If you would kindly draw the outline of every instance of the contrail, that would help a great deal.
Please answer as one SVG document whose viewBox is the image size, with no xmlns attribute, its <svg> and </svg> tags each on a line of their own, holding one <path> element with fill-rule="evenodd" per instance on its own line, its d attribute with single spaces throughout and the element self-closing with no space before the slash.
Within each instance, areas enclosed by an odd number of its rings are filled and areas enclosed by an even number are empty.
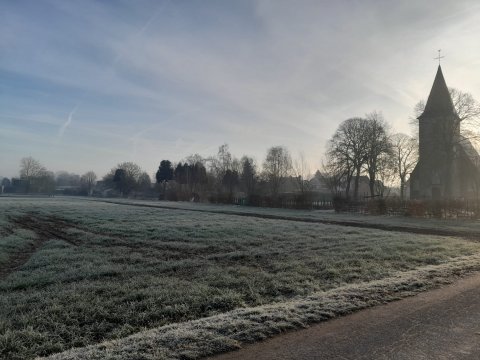
<svg viewBox="0 0 480 360">
<path fill-rule="evenodd" d="M 76 105 L 69 114 L 67 121 L 63 124 L 59 130 L 59 135 L 58 133 L 59 138 L 62 138 L 66 130 L 71 123 L 73 118 L 73 116 L 76 111 L 78 107 L 78 105 Z"/>
<path fill-rule="evenodd" d="M 135 37 L 141 36 L 160 13 L 163 9 L 171 1 L 167 0 L 158 6 L 151 17 L 144 24 L 139 30 L 135 32 L 130 36 Z M 113 65 L 115 65 L 123 58 L 125 49 L 120 49 L 117 53 L 116 57 L 113 61 Z"/>
</svg>

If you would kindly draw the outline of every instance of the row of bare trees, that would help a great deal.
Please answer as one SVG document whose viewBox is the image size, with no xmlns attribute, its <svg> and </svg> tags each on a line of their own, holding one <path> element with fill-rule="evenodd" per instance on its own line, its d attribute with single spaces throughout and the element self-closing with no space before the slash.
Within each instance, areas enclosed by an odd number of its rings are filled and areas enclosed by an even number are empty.
<svg viewBox="0 0 480 360">
<path fill-rule="evenodd" d="M 259 165 L 252 157 L 246 156 L 238 158 L 232 155 L 227 144 L 222 144 L 215 155 L 207 157 L 194 154 L 177 163 L 163 159 L 155 175 L 158 190 L 165 199 L 168 191 L 176 198 L 185 199 L 213 196 L 229 199 L 242 192 L 247 197 L 260 194 L 278 197 L 285 189 L 286 182 L 294 183 L 295 191 L 302 194 L 309 192 L 311 175 L 308 163 L 302 153 L 294 162 L 286 146 L 274 146 L 268 149 L 264 161 Z M 390 185 L 399 186 L 401 199 L 405 197 L 406 183 L 418 160 L 418 137 L 400 133 L 392 134 L 388 125 L 381 113 L 373 112 L 361 117 L 353 117 L 342 122 L 328 143 L 321 175 L 323 181 L 333 194 L 340 194 L 347 198 L 358 199 L 360 179 L 367 176 L 370 197 L 383 196 Z M 23 183 L 26 192 L 50 192 L 60 185 L 73 185 L 81 188 L 83 193 L 91 195 L 98 178 L 92 170 L 81 176 L 64 172 L 54 174 L 32 157 L 26 157 L 21 160 L 20 169 L 20 179 Z M 443 141 L 454 156 L 454 146 L 477 140 L 480 106 L 471 95 L 451 88 L 450 94 L 460 121 L 447 124 L 459 128 L 445 129 L 444 134 L 460 134 L 460 136 L 451 136 Z M 133 162 L 123 162 L 114 167 L 102 179 L 103 187 L 115 189 L 120 195 L 127 196 L 135 192 L 152 193 L 153 186 L 150 175 Z M 425 103 L 420 101 L 415 107 L 415 119 L 424 111 Z M 453 161 L 447 156 L 446 161 Z"/>
<path fill-rule="evenodd" d="M 154 196 L 155 190 L 161 193 L 165 198 L 168 188 L 173 198 L 188 200 L 211 197 L 226 201 L 230 201 L 240 193 L 247 197 L 254 195 L 268 195 L 276 198 L 283 190 L 283 186 L 288 179 L 295 181 L 302 192 L 308 188 L 306 184 L 308 178 L 306 162 L 302 154 L 298 161 L 292 162 L 291 156 L 287 148 L 283 146 L 275 146 L 268 149 L 261 171 L 256 161 L 252 157 L 244 156 L 239 159 L 232 155 L 227 144 L 222 144 L 214 156 L 204 157 L 197 154 L 192 155 L 177 163 L 166 160 L 162 160 L 155 176 L 157 187 L 153 186 L 150 176 L 138 165 L 132 162 L 119 163 L 108 172 L 101 180 L 101 185 L 97 186 L 97 176 L 92 170 L 81 176 L 63 171 L 56 173 L 49 171 L 37 160 L 32 157 L 25 157 L 20 162 L 20 178 L 15 180 L 15 192 L 38 193 L 52 193 L 56 190 L 73 195 L 92 195 L 95 188 L 99 192 L 107 191 L 111 195 L 129 196 L 135 194 Z M 10 187 L 11 181 L 6 179 L 1 183 Z"/>
<path fill-rule="evenodd" d="M 400 190 L 402 199 L 405 193 L 404 189 L 408 174 L 412 171 L 417 161 L 418 146 L 415 139 L 404 134 L 390 135 L 388 126 L 380 112 L 373 112 L 363 117 L 357 117 L 348 119 L 341 123 L 329 142 L 323 172 L 324 180 L 334 193 L 343 195 L 347 198 L 359 199 L 359 182 L 362 175 L 368 176 L 370 196 L 383 196 L 386 186 L 392 183 L 395 176 L 400 179 Z"/>
<path fill-rule="evenodd" d="M 50 192 L 54 191 L 55 183 L 54 176 L 53 172 L 49 171 L 39 162 L 32 157 L 26 157 L 21 159 L 20 170 L 20 177 L 24 182 L 26 192 Z"/>
<path fill-rule="evenodd" d="M 79 175 L 62 171 L 55 173 L 49 170 L 38 160 L 30 156 L 21 159 L 20 164 L 20 170 L 19 177 L 10 179 L 5 178 L 1 181 L 5 191 L 31 193 L 54 193 L 56 188 L 60 187 L 66 189 L 71 188 L 75 188 L 77 193 L 81 193 L 86 195 L 90 195 L 95 187 L 97 176 L 93 171 L 89 171 L 82 175 Z"/>
<path fill-rule="evenodd" d="M 162 160 L 156 175 L 157 182 L 160 186 L 162 198 L 195 199 L 207 196 L 213 201 L 231 202 L 235 194 L 241 193 L 248 198 L 259 194 L 277 197 L 282 190 L 285 181 L 294 174 L 291 156 L 287 148 L 280 146 L 271 147 L 268 151 L 261 172 L 254 158 L 245 155 L 239 159 L 232 155 L 227 144 L 223 144 L 219 148 L 217 154 L 209 157 L 201 157 L 197 153 L 174 165 L 170 160 Z"/>
<path fill-rule="evenodd" d="M 283 146 L 274 146 L 269 148 L 261 167 L 250 156 L 244 156 L 239 159 L 232 155 L 227 144 L 219 146 L 217 154 L 207 157 L 194 154 L 175 164 L 168 160 L 162 160 L 155 176 L 162 197 L 166 197 L 168 187 L 175 198 L 186 199 L 195 199 L 208 194 L 229 199 L 241 191 L 247 197 L 257 194 L 278 197 L 289 178 L 295 185 L 295 191 L 303 194 L 309 191 L 311 174 L 308 164 L 303 153 L 294 162 L 288 150 Z M 383 196 L 389 186 L 399 186 L 401 199 L 405 198 L 407 181 L 418 160 L 418 140 L 416 136 L 410 136 L 402 133 L 392 134 L 381 113 L 373 112 L 363 117 L 352 118 L 343 122 L 329 141 L 326 156 L 326 160 L 321 173 L 325 184 L 336 194 L 341 194 L 358 200 L 360 178 L 364 175 L 368 177 L 368 181 L 370 196 Z M 145 191 L 151 187 L 150 177 L 137 164 L 126 162 L 116 166 L 103 179 L 106 185 L 114 186 L 122 195 L 127 195 L 134 191 Z M 470 126 L 463 126 L 461 136 L 451 141 L 462 141 L 475 138 L 475 126 L 480 114 L 480 107 L 471 95 L 454 89 L 449 90 L 460 121 L 454 125 L 459 127 L 461 122 Z M 415 107 L 415 119 L 421 114 L 425 106 L 425 102 L 419 102 Z"/>
<path fill-rule="evenodd" d="M 399 185 L 401 199 L 405 198 L 406 186 L 410 173 L 414 170 L 419 154 L 418 133 L 412 136 L 401 133 L 391 134 L 388 125 L 380 113 L 373 112 L 363 117 L 350 118 L 341 123 L 335 133 L 329 141 L 322 173 L 326 184 L 334 194 L 338 194 L 348 198 L 358 199 L 359 180 L 362 175 L 368 176 L 370 196 L 382 196 L 387 185 Z M 451 168 L 455 157 L 462 153 L 457 149 L 462 148 L 471 151 L 478 147 L 480 120 L 480 105 L 470 94 L 450 87 L 449 91 L 458 120 L 438 122 L 434 125 L 442 136 L 441 143 L 443 143 L 446 166 Z M 415 105 L 412 123 L 418 130 L 418 119 L 425 109 L 425 102 L 421 101 Z"/>
</svg>

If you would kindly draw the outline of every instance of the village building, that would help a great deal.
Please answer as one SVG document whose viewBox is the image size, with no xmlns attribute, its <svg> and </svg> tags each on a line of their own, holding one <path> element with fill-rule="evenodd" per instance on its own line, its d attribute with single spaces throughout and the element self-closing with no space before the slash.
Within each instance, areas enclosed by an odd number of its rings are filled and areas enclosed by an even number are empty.
<svg viewBox="0 0 480 360">
<path fill-rule="evenodd" d="M 477 198 L 479 182 L 479 173 L 480 157 L 468 139 L 462 136 L 460 130 L 461 121 L 456 111 L 442 72 L 441 66 L 439 65 L 433 85 L 423 112 L 418 118 L 419 126 L 419 160 L 410 178 L 410 199 L 466 199 Z"/>
</svg>

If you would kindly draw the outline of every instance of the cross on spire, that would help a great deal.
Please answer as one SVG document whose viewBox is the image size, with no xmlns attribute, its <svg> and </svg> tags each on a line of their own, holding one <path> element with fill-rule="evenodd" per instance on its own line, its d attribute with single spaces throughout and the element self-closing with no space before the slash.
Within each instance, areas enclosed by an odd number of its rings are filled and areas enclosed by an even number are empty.
<svg viewBox="0 0 480 360">
<path fill-rule="evenodd" d="M 440 64 L 441 59 L 445 57 L 446 56 L 441 56 L 441 49 L 439 49 L 438 52 L 438 56 L 435 58 L 434 59 L 439 61 L 439 66 Z"/>
</svg>

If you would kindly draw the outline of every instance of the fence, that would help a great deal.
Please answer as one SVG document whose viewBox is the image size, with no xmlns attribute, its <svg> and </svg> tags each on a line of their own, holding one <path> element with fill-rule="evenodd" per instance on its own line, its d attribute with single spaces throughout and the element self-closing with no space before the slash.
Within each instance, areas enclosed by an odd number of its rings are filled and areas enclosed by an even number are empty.
<svg viewBox="0 0 480 360">
<path fill-rule="evenodd" d="M 401 200 L 397 198 L 367 199 L 360 201 L 355 201 L 339 198 L 333 199 L 333 206 L 336 212 L 344 212 L 364 214 L 385 215 L 395 215 L 427 218 L 450 219 L 476 219 L 480 217 L 480 201 L 473 199 L 443 200 Z"/>
<path fill-rule="evenodd" d="M 274 198 L 266 196 L 251 196 L 249 197 L 236 197 L 232 199 L 231 203 L 238 205 L 261 207 L 283 208 L 290 209 L 301 209 L 324 210 L 333 210 L 333 202 L 329 199 L 313 199 L 306 197 L 299 196 L 295 197 L 282 197 Z"/>
</svg>

